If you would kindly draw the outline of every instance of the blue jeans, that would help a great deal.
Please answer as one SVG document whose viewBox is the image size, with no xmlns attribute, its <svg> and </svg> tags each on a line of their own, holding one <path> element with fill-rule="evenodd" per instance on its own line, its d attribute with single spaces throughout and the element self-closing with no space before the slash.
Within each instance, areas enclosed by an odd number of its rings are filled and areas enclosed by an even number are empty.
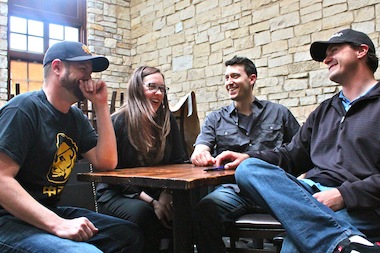
<svg viewBox="0 0 380 253">
<path fill-rule="evenodd" d="M 193 220 L 195 240 L 197 247 L 197 251 L 200 253 L 217 253 L 226 252 L 225 246 L 222 237 L 227 226 L 237 218 L 249 212 L 253 211 L 253 203 L 241 196 L 233 187 L 233 185 L 220 185 L 212 192 L 207 195 L 196 204 L 193 210 Z M 234 185 L 236 189 L 238 187 Z"/>
<path fill-rule="evenodd" d="M 324 190 L 323 186 L 318 184 L 311 186 L 311 182 L 299 180 L 286 172 L 279 167 L 255 158 L 250 158 L 242 162 L 236 170 L 235 177 L 242 194 L 268 212 L 274 215 L 282 224 L 287 232 L 287 236 L 284 242 L 283 247 L 281 252 L 292 253 L 302 252 L 325 253 L 333 252 L 339 242 L 352 235 L 368 236 L 370 240 L 379 240 L 380 236 L 378 232 L 380 229 L 380 217 L 372 210 L 348 211 L 346 208 L 335 212 L 315 199 L 312 195 L 319 190 Z"/>
<path fill-rule="evenodd" d="M 143 245 L 142 234 L 138 226 L 130 222 L 120 219 L 91 211 L 86 209 L 69 207 L 59 207 L 52 210 L 61 217 L 69 219 L 80 217 L 87 217 L 100 231 L 86 242 L 78 242 L 56 236 L 39 229 L 11 215 L 6 214 L 0 217 L 0 252 L 25 253 L 49 253 L 53 252 L 58 253 L 73 253 L 128 252 L 132 253 L 141 252 Z"/>
</svg>

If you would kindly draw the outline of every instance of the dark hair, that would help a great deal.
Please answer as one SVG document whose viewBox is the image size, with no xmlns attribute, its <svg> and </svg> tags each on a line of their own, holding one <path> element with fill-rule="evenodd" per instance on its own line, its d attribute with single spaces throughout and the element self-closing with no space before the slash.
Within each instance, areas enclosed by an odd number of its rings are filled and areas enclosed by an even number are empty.
<svg viewBox="0 0 380 253">
<path fill-rule="evenodd" d="M 225 66 L 236 65 L 234 64 L 244 65 L 244 69 L 248 76 L 255 74 L 257 78 L 257 70 L 255 64 L 249 59 L 245 57 L 234 56 L 232 59 L 228 60 L 225 62 Z"/>
<path fill-rule="evenodd" d="M 374 73 L 375 73 L 378 67 L 379 61 L 378 56 L 377 58 L 376 53 L 369 49 L 367 53 L 366 63 L 371 71 Z M 357 49 L 361 46 L 359 44 L 353 43 L 348 43 L 352 49 Z"/>
<path fill-rule="evenodd" d="M 51 62 L 47 64 L 43 67 L 43 74 L 45 79 L 47 78 L 51 70 L 51 64 L 52 66 Z"/>
<path fill-rule="evenodd" d="M 374 73 L 375 73 L 378 67 L 379 61 L 379 60 L 375 53 L 370 51 L 369 51 L 367 55 L 368 55 L 367 60 L 367 64 L 372 71 Z"/>
<path fill-rule="evenodd" d="M 46 79 L 51 71 L 52 67 L 52 62 L 50 62 L 46 63 L 43 67 L 43 74 L 45 79 Z M 68 61 L 64 61 L 62 60 L 60 61 L 64 64 L 65 68 L 69 68 L 70 64 Z"/>
</svg>

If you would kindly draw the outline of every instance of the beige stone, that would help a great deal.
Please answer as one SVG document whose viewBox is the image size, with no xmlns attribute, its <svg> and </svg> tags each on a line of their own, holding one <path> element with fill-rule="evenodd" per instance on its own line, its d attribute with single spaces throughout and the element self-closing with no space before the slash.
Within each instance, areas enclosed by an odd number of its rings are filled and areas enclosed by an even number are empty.
<svg viewBox="0 0 380 253">
<path fill-rule="evenodd" d="M 211 111 L 231 103 L 224 87 L 224 62 L 236 55 L 245 56 L 253 60 L 258 69 L 258 78 L 254 92 L 259 98 L 268 99 L 288 106 L 300 122 L 304 122 L 307 116 L 320 102 L 339 91 L 340 86 L 328 79 L 328 72 L 324 64 L 313 61 L 310 56 L 309 49 L 312 42 L 318 40 L 325 40 L 338 30 L 349 27 L 368 33 L 378 49 L 380 41 L 380 18 L 375 14 L 380 12 L 379 0 L 254 0 L 174 0 L 87 0 L 87 39 L 90 49 L 99 54 L 106 54 L 110 60 L 110 67 L 107 71 L 93 75 L 106 80 L 111 89 L 125 88 L 129 76 L 136 67 L 145 64 L 157 66 L 164 72 L 167 83 L 170 87 L 169 96 L 171 100 L 175 101 L 192 89 L 196 92 L 198 112 L 201 121 Z M 0 0 L 0 85 L 0 105 L 6 99 L 7 65 L 7 1 Z M 375 76 L 380 79 L 380 71 L 376 71 Z"/>
<path fill-rule="evenodd" d="M 344 13 L 346 11 L 348 7 L 346 3 L 341 3 L 343 4 L 337 4 L 323 9 L 323 16 L 326 17 L 333 16 L 339 13 Z"/>
<path fill-rule="evenodd" d="M 345 12 L 333 16 L 325 17 L 323 19 L 323 29 L 325 29 L 338 28 L 343 26 L 347 28 L 353 21 L 353 13 L 351 12 Z"/>
<path fill-rule="evenodd" d="M 264 8 L 262 8 L 254 9 L 252 13 L 252 17 L 254 21 L 254 23 L 269 20 L 276 17 L 280 14 L 279 10 L 279 6 L 278 4 L 274 4 L 274 5 Z"/>
<path fill-rule="evenodd" d="M 290 13 L 276 17 L 270 20 L 270 29 L 273 31 L 277 29 L 279 29 L 294 26 L 299 24 L 300 22 L 300 16 L 299 12 L 292 12 L 294 13 Z"/>
</svg>

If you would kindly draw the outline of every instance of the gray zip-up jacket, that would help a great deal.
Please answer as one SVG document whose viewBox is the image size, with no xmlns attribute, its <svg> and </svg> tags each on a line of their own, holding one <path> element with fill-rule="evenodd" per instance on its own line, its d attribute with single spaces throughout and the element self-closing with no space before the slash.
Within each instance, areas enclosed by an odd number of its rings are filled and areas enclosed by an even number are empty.
<svg viewBox="0 0 380 253">
<path fill-rule="evenodd" d="M 368 93 L 355 101 L 346 113 L 338 94 L 325 101 L 314 111 L 310 115 L 305 123 L 289 144 L 282 146 L 274 151 L 246 152 L 252 157 L 260 158 L 270 163 L 278 165 L 293 175 L 299 175 L 309 170 L 307 177 L 326 186 L 336 187 L 341 193 L 348 210 L 363 209 L 374 209 L 380 217 L 380 82 Z"/>
</svg>

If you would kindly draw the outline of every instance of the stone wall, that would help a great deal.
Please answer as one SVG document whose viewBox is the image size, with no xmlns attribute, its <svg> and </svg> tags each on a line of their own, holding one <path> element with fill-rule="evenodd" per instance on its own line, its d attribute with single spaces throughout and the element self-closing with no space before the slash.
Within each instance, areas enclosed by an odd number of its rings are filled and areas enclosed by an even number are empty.
<svg viewBox="0 0 380 253">
<path fill-rule="evenodd" d="M 93 77 L 98 77 L 107 82 L 109 89 L 109 94 L 111 94 L 111 89 L 120 92 L 124 91 L 125 85 L 132 70 L 131 61 L 131 50 L 133 47 L 131 41 L 130 0 L 105 0 L 101 1 L 97 0 L 87 0 L 87 43 L 93 53 L 106 56 L 110 62 L 109 68 L 105 71 L 97 74 L 93 74 Z M 117 100 L 119 100 L 120 96 L 117 96 Z"/>
<path fill-rule="evenodd" d="M 158 66 L 164 71 L 167 83 L 170 88 L 169 97 L 172 103 L 192 89 L 196 92 L 198 111 L 201 121 L 208 112 L 230 103 L 224 87 L 224 62 L 236 55 L 246 56 L 253 60 L 258 68 L 258 78 L 254 92 L 257 97 L 280 103 L 290 108 L 297 118 L 302 123 L 312 110 L 322 101 L 338 91 L 339 87 L 327 79 L 327 71 L 323 65 L 311 60 L 309 48 L 312 41 L 328 39 L 335 31 L 349 27 L 369 33 L 379 51 L 380 5 L 377 0 L 234 0 L 131 0 L 132 57 L 133 67 L 143 64 Z"/>
<path fill-rule="evenodd" d="M 8 19 L 7 21 L 8 11 L 7 0 L 0 0 L 0 107 L 4 104 L 7 99 L 7 91 L 8 69 L 7 46 L 7 27 Z"/>
<path fill-rule="evenodd" d="M 94 53 L 105 55 L 110 59 L 111 64 L 108 70 L 97 75 L 105 80 L 113 90 L 122 91 L 133 69 L 141 65 L 150 65 L 159 67 L 165 75 L 167 84 L 170 88 L 169 93 L 170 104 L 174 104 L 184 95 L 192 90 L 196 93 L 198 111 L 201 122 L 208 113 L 230 103 L 224 87 L 224 62 L 236 55 L 246 56 L 253 60 L 258 68 L 258 79 L 253 93 L 260 99 L 267 99 L 288 106 L 301 123 L 318 104 L 338 91 L 340 87 L 328 80 L 326 68 L 322 64 L 312 61 L 309 52 L 311 41 L 328 39 L 334 32 L 348 27 L 368 33 L 380 51 L 380 3 L 376 0 L 146 0 L 87 0 L 88 21 L 87 26 L 88 45 Z M 6 45 L 7 0 L 0 0 L 0 27 L 2 39 L 0 43 L 0 106 L 6 97 L 7 64 Z M 380 70 L 375 76 L 380 79 Z"/>
</svg>

